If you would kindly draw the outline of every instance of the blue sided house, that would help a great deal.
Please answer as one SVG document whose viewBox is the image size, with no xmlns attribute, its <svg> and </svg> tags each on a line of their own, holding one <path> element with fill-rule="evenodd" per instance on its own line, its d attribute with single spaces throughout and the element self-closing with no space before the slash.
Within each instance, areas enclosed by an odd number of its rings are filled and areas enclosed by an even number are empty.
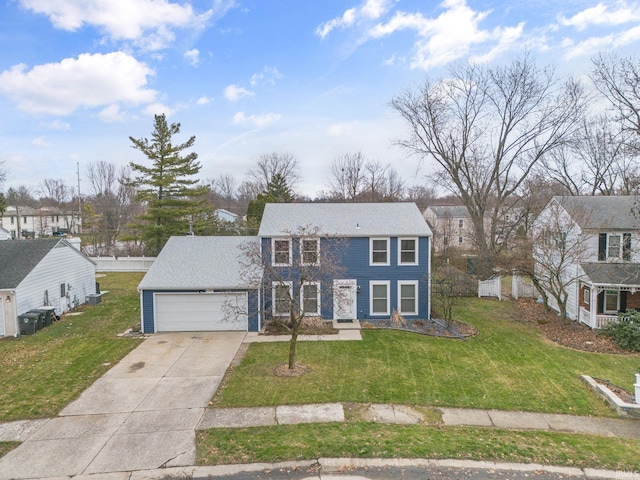
<svg viewBox="0 0 640 480">
<path fill-rule="evenodd" d="M 259 331 L 264 323 L 276 317 L 286 317 L 292 308 L 303 309 L 305 316 L 341 321 L 355 320 L 387 320 L 396 312 L 408 319 L 430 318 L 430 253 L 432 233 L 415 203 L 284 203 L 266 205 L 258 235 L 251 237 L 218 236 L 204 237 L 171 237 L 138 287 L 141 298 L 142 332 L 147 333 L 170 331 L 212 331 L 221 330 Z"/>
<path fill-rule="evenodd" d="M 265 316 L 287 316 L 293 297 L 306 315 L 341 321 L 354 319 L 371 321 L 387 320 L 396 312 L 408 319 L 430 318 L 430 289 L 429 284 L 431 239 L 432 233 L 415 203 L 271 203 L 266 205 L 258 234 L 263 255 L 264 273 L 261 292 L 261 306 Z M 309 273 L 311 267 L 315 267 L 317 271 Z"/>
</svg>

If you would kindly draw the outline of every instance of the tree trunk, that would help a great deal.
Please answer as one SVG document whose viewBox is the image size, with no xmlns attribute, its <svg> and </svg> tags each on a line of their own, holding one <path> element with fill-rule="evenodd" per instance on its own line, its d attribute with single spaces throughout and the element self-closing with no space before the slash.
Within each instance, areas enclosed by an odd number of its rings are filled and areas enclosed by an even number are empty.
<svg viewBox="0 0 640 480">
<path fill-rule="evenodd" d="M 295 330 L 292 334 L 289 347 L 288 366 L 289 369 L 293 369 L 295 368 L 296 358 L 296 345 L 298 333 L 297 335 L 297 329 L 295 329 Z"/>
</svg>

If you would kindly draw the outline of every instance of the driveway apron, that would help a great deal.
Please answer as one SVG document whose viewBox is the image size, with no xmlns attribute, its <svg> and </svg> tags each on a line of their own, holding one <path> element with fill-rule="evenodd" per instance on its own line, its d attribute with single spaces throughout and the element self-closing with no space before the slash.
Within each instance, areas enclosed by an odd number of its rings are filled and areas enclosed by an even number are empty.
<svg viewBox="0 0 640 480">
<path fill-rule="evenodd" d="M 46 422 L 18 447 L 0 459 L 0 479 L 40 478 L 129 471 L 195 464 L 195 429 L 247 332 L 189 332 L 156 334 L 146 340 L 81 394 L 79 398 L 63 409 L 59 416 Z"/>
</svg>

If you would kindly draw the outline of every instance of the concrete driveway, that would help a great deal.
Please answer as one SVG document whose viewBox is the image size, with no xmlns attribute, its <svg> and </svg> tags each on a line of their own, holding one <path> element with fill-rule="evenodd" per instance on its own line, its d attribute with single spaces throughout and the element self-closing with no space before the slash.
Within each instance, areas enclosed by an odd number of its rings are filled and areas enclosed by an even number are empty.
<svg viewBox="0 0 640 480">
<path fill-rule="evenodd" d="M 18 447 L 0 459 L 0 479 L 44 478 L 85 474 L 120 472 L 195 464 L 195 429 L 247 332 L 158 333 L 145 341 L 99 379 L 61 412 L 60 416 L 46 422 Z"/>
</svg>

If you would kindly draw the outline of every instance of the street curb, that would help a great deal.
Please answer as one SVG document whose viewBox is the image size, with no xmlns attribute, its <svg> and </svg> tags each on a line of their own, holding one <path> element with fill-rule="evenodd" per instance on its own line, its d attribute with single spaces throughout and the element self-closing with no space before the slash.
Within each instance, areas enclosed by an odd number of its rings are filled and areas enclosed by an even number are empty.
<svg viewBox="0 0 640 480">
<path fill-rule="evenodd" d="M 377 458 L 371 459 L 349 458 L 320 458 L 316 460 L 269 463 L 239 464 L 212 466 L 182 467 L 132 472 L 128 480 L 161 480 L 170 475 L 193 477 L 214 477 L 281 469 L 304 469 L 321 470 L 316 474 L 310 474 L 309 478 L 325 476 L 337 472 L 343 472 L 346 467 L 365 468 L 397 467 L 404 468 L 412 467 L 478 469 L 525 472 L 542 472 L 580 477 L 587 479 L 640 480 L 640 473 L 587 468 L 565 467 L 539 464 L 503 463 L 488 461 L 481 461 L 446 459 L 389 459 Z"/>
</svg>

